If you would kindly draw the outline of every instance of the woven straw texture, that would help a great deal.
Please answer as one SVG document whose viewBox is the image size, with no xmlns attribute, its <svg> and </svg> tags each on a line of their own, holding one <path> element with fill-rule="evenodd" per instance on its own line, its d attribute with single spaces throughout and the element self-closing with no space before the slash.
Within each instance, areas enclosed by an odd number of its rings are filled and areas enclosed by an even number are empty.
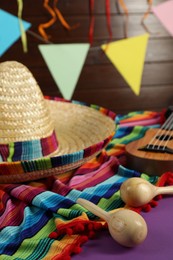
<svg viewBox="0 0 173 260">
<path fill-rule="evenodd" d="M 52 122 L 42 94 L 40 89 L 36 81 L 29 70 L 24 66 L 17 62 L 4 62 L 0 64 L 0 127 L 1 131 L 0 142 L 2 144 L 11 142 L 27 140 L 32 140 L 50 136 L 53 130 L 53 122 Z"/>
<path fill-rule="evenodd" d="M 115 131 L 115 124 L 112 119 L 104 115 L 98 111 L 89 107 L 78 104 L 74 104 L 66 102 L 47 101 L 49 107 L 52 120 L 53 120 L 59 144 L 59 148 L 57 153 L 58 155 L 69 154 L 86 148 L 103 140 Z"/>
</svg>

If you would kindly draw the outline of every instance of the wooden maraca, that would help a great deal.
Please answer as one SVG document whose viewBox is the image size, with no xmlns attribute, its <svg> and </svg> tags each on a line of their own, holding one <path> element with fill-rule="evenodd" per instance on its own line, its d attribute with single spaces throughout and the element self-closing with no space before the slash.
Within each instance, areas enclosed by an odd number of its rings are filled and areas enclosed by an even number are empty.
<svg viewBox="0 0 173 260">
<path fill-rule="evenodd" d="M 96 205 L 89 201 L 81 198 L 79 198 L 76 202 L 97 216 L 103 219 L 107 222 L 109 231 L 113 239 L 119 243 L 120 244 L 127 247 L 133 247 L 141 243 L 145 240 L 148 231 L 146 223 L 142 216 L 135 212 L 129 209 L 119 208 L 112 212 L 107 212 L 100 208 Z"/>
<path fill-rule="evenodd" d="M 154 197 L 160 194 L 173 194 L 173 186 L 162 187 L 158 187 L 152 184 L 146 180 L 139 177 L 133 177 L 123 182 L 120 188 L 120 195 L 123 201 L 128 205 L 134 207 L 138 207 L 146 204 L 151 201 Z"/>
</svg>

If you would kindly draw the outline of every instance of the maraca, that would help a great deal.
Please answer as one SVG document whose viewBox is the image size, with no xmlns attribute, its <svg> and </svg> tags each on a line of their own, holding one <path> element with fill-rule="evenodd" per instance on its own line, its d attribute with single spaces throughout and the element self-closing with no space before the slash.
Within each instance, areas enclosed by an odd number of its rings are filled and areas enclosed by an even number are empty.
<svg viewBox="0 0 173 260">
<path fill-rule="evenodd" d="M 146 204 L 151 201 L 154 197 L 160 194 L 173 194 L 173 186 L 161 187 L 159 187 L 155 186 L 146 180 L 139 177 L 133 177 L 123 182 L 120 188 L 120 195 L 123 201 L 128 205 L 134 207 L 138 207 Z"/>
<path fill-rule="evenodd" d="M 142 216 L 135 212 L 129 209 L 120 208 L 115 210 L 114 212 L 107 212 L 100 208 L 96 205 L 89 201 L 81 198 L 79 198 L 76 202 L 97 216 L 103 219 L 107 222 L 109 231 L 113 239 L 119 243 L 120 244 L 127 247 L 133 247 L 141 243 L 145 240 L 148 231 L 146 223 Z"/>
</svg>

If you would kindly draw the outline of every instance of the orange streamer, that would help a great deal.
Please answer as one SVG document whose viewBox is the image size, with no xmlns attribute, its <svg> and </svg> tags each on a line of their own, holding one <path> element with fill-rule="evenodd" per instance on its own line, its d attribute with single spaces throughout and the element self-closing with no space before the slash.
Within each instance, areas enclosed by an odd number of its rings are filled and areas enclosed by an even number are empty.
<svg viewBox="0 0 173 260">
<path fill-rule="evenodd" d="M 38 28 L 39 32 L 45 40 L 47 40 L 51 37 L 47 35 L 45 31 L 45 28 L 49 28 L 50 26 L 54 24 L 57 18 L 55 13 L 53 9 L 49 6 L 49 0 L 44 0 L 44 5 L 43 5 L 47 10 L 50 14 L 52 16 L 51 20 L 46 23 L 42 24 L 40 24 Z"/>
<path fill-rule="evenodd" d="M 123 10 L 125 14 L 125 19 L 124 30 L 125 38 L 129 37 L 128 36 L 128 10 L 124 2 L 124 0 L 118 0 L 119 3 Z"/>
<path fill-rule="evenodd" d="M 153 2 L 153 0 L 147 0 L 148 4 L 148 8 L 146 12 L 145 12 L 143 17 L 141 23 L 146 31 L 149 33 L 150 33 L 150 32 L 146 25 L 145 24 L 144 20 L 145 22 L 145 20 L 148 16 L 150 14 Z"/>
<path fill-rule="evenodd" d="M 57 7 L 58 0 L 54 0 L 53 4 L 53 8 L 51 8 L 49 4 L 49 0 L 44 0 L 44 4 L 43 5 L 45 9 L 49 12 L 52 17 L 47 23 L 41 24 L 40 24 L 38 28 L 39 32 L 47 42 L 50 37 L 46 34 L 45 29 L 48 28 L 56 22 L 57 18 L 57 16 L 63 26 L 68 30 L 72 30 L 78 27 L 80 25 L 78 24 L 71 26 L 67 23 L 59 9 Z"/>
<path fill-rule="evenodd" d="M 58 0 L 54 0 L 54 10 L 62 25 L 68 30 L 72 30 L 80 26 L 78 25 L 80 24 L 77 24 L 73 26 L 71 26 L 67 23 L 59 9 L 57 7 Z"/>
</svg>

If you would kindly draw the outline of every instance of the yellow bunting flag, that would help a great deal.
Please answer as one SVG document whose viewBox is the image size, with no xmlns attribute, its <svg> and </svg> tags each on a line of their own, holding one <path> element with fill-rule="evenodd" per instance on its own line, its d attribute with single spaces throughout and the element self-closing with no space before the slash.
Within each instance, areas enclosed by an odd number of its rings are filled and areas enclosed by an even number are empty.
<svg viewBox="0 0 173 260">
<path fill-rule="evenodd" d="M 114 65 L 124 78 L 135 94 L 138 95 L 140 94 L 140 90 L 141 82 L 143 71 L 144 63 L 145 59 L 146 49 L 149 37 L 149 34 L 146 33 L 146 34 L 121 40 L 107 44 L 101 46 L 102 49 L 105 53 L 112 63 Z"/>
</svg>

